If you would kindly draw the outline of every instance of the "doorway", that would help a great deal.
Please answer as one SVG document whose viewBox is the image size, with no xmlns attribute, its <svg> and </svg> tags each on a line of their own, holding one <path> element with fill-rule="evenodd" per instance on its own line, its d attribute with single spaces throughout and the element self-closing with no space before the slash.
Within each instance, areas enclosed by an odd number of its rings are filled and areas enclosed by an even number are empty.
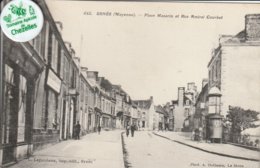
<svg viewBox="0 0 260 168">
<path fill-rule="evenodd" d="M 27 118 L 30 112 L 30 108 L 26 108 L 30 106 L 30 101 L 32 92 L 29 90 L 32 90 L 31 85 L 27 81 L 27 77 L 23 76 L 21 70 L 14 66 L 14 68 L 6 64 L 5 66 L 4 95 L 4 100 L 3 123 L 3 134 L 2 138 L 3 148 L 3 165 L 11 162 L 16 161 L 16 148 L 21 144 L 27 143 L 30 137 L 26 136 L 26 132 L 28 136 L 29 130 L 26 130 L 26 126 Z"/>
</svg>

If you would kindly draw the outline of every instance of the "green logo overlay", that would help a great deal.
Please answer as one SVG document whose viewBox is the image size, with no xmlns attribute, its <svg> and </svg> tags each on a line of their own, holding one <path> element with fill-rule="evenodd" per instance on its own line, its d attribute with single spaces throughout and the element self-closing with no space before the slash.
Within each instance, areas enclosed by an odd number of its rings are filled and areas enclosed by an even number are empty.
<svg viewBox="0 0 260 168">
<path fill-rule="evenodd" d="M 21 34 L 38 28 L 39 24 L 41 26 L 40 29 L 42 28 L 43 17 L 40 9 L 35 3 L 30 0 L 14 0 L 7 4 L 2 13 L 1 20 L 2 28 L 5 33 L 8 37 L 13 36 L 17 36 Z M 39 12 L 41 17 L 39 19 Z"/>
</svg>

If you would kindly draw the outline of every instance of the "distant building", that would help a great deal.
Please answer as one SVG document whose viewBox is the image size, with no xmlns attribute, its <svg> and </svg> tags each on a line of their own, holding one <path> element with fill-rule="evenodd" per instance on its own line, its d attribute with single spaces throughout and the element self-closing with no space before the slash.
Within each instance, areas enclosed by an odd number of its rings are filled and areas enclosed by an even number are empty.
<svg viewBox="0 0 260 168">
<path fill-rule="evenodd" d="M 201 127 L 203 129 L 203 133 L 204 137 L 202 138 L 205 138 L 206 132 L 206 117 L 208 113 L 208 105 L 207 107 L 208 99 L 208 79 L 203 79 L 202 82 L 202 87 L 201 91 L 198 96 L 195 105 L 195 112 L 193 120 L 193 130 L 198 129 Z"/>
<path fill-rule="evenodd" d="M 112 89 L 115 95 L 116 101 L 115 107 L 116 119 L 116 128 L 120 129 L 124 128 L 124 122 L 123 120 L 124 116 L 123 118 L 124 113 L 123 106 L 124 96 L 125 98 L 126 93 L 122 88 L 120 85 L 112 85 Z"/>
<path fill-rule="evenodd" d="M 97 131 L 97 128 L 101 123 L 102 110 L 101 105 L 101 89 L 98 83 L 98 72 L 96 71 L 87 71 L 87 79 L 89 82 L 91 86 L 94 90 L 94 111 L 89 113 L 91 122 L 91 125 L 88 127 L 90 127 L 92 131 Z"/>
<path fill-rule="evenodd" d="M 187 91 L 185 91 L 185 87 L 179 87 L 178 90 L 178 99 L 173 101 L 174 111 L 174 131 L 186 131 L 190 130 L 190 127 L 192 127 L 192 122 L 189 122 L 193 120 L 192 118 L 194 113 L 195 113 L 195 101 L 197 97 L 197 88 L 195 84 L 196 83 L 191 82 L 193 83 L 188 83 L 187 87 Z"/>
<path fill-rule="evenodd" d="M 141 114 L 141 129 L 149 130 L 153 130 L 154 126 L 153 124 L 154 122 L 154 115 L 156 115 L 155 113 L 155 109 L 152 95 L 150 98 L 151 99 L 143 100 L 136 100 L 132 101 L 138 106 L 136 107 L 139 107 Z"/>
<path fill-rule="evenodd" d="M 102 114 L 101 127 L 105 129 L 114 129 L 116 126 L 116 116 L 115 112 L 116 96 L 112 90 L 112 83 L 108 80 L 103 77 L 99 77 L 98 79 L 100 88 L 101 98 L 101 106 Z"/>
<path fill-rule="evenodd" d="M 155 106 L 155 112 L 156 112 L 154 116 L 154 130 L 164 130 L 166 129 L 167 121 L 167 115 L 168 115 L 166 110 L 160 105 L 156 105 L 158 106 Z"/>
</svg>

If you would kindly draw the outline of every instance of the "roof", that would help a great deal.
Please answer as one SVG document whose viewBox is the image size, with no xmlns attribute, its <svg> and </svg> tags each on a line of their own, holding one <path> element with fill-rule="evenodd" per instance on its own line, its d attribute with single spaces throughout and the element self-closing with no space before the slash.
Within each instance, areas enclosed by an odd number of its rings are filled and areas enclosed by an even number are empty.
<svg viewBox="0 0 260 168">
<path fill-rule="evenodd" d="M 112 83 L 110 81 L 103 77 L 99 77 L 98 79 L 100 82 L 100 86 L 106 90 L 104 91 L 111 91 L 112 89 Z"/>
<path fill-rule="evenodd" d="M 173 104 L 178 104 L 178 100 L 172 100 L 172 104 L 175 105 Z"/>
<path fill-rule="evenodd" d="M 207 84 L 205 84 L 205 86 L 202 89 L 197 98 L 197 96 L 196 105 L 198 102 L 203 101 L 202 99 L 203 99 L 203 97 L 204 95 L 208 95 L 208 83 Z M 204 101 L 205 101 L 205 100 Z"/>
<path fill-rule="evenodd" d="M 119 95 L 120 94 L 126 95 L 127 93 L 122 89 L 121 85 L 114 85 L 113 83 L 112 88 L 113 89 L 117 91 L 118 91 Z"/>
<path fill-rule="evenodd" d="M 160 105 L 156 106 L 155 107 L 155 111 L 158 113 L 160 113 L 166 116 L 168 116 L 168 113 L 165 108 Z"/>
<path fill-rule="evenodd" d="M 160 105 L 156 106 L 155 105 L 155 110 L 157 113 L 161 113 L 164 114 L 165 112 L 164 108 Z"/>
<path fill-rule="evenodd" d="M 211 87 L 213 88 L 210 88 L 208 95 L 216 95 L 220 96 L 221 94 L 221 90 L 220 92 L 219 88 L 215 87 Z"/>
<path fill-rule="evenodd" d="M 134 100 L 133 103 L 135 103 L 139 108 L 144 109 L 150 109 L 152 102 L 152 100 L 150 99 L 146 100 Z"/>
</svg>

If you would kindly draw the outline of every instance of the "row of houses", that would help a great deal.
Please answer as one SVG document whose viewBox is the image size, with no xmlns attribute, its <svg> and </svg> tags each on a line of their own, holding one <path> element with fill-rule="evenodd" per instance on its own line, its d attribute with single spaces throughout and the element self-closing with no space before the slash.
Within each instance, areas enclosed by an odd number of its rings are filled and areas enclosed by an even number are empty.
<svg viewBox="0 0 260 168">
<path fill-rule="evenodd" d="M 212 125 L 208 124 L 210 116 L 211 117 L 221 122 L 214 122 L 214 127 L 223 127 L 222 119 L 224 121 L 231 107 L 240 107 L 257 111 L 260 111 L 260 103 L 259 105 L 260 95 L 258 91 L 260 78 L 259 74 L 260 70 L 260 59 L 259 55 L 260 51 L 260 14 L 250 14 L 245 16 L 245 29 L 237 34 L 235 35 L 221 35 L 219 39 L 219 46 L 212 51 L 212 55 L 207 67 L 208 69 L 208 77 L 202 80 L 201 90 L 199 93 L 194 82 L 188 83 L 187 88 L 183 87 L 178 87 L 178 98 L 170 103 L 173 109 L 174 121 L 174 131 L 192 131 L 200 128 L 205 139 L 209 130 Z M 219 129 L 221 135 L 221 129 Z"/>
<path fill-rule="evenodd" d="M 80 60 L 72 46 L 71 43 L 64 41 L 62 34 L 63 24 L 54 20 L 44 0 L 37 0 L 35 1 L 40 7 L 44 15 L 44 25 L 40 34 L 34 39 L 28 42 L 22 43 L 13 42 L 1 33 L 1 58 L 0 62 L 1 66 L 0 75 L 1 82 L 0 93 L 1 110 L 0 119 L 1 140 L 0 147 L 0 165 L 5 165 L 27 157 L 35 151 L 57 142 L 73 138 L 75 133 L 74 128 L 78 121 L 81 126 L 81 134 L 84 135 L 88 133 L 95 132 L 100 125 L 103 130 L 123 129 L 130 124 L 134 124 L 140 129 L 151 129 L 153 124 L 151 114 L 149 111 L 154 106 L 152 97 L 146 100 L 132 100 L 130 96 L 120 85 L 116 85 L 104 77 L 101 77 L 97 71 L 89 71 L 87 67 L 82 66 Z M 2 9 L 10 0 L 3 0 L 0 5 Z"/>
</svg>

